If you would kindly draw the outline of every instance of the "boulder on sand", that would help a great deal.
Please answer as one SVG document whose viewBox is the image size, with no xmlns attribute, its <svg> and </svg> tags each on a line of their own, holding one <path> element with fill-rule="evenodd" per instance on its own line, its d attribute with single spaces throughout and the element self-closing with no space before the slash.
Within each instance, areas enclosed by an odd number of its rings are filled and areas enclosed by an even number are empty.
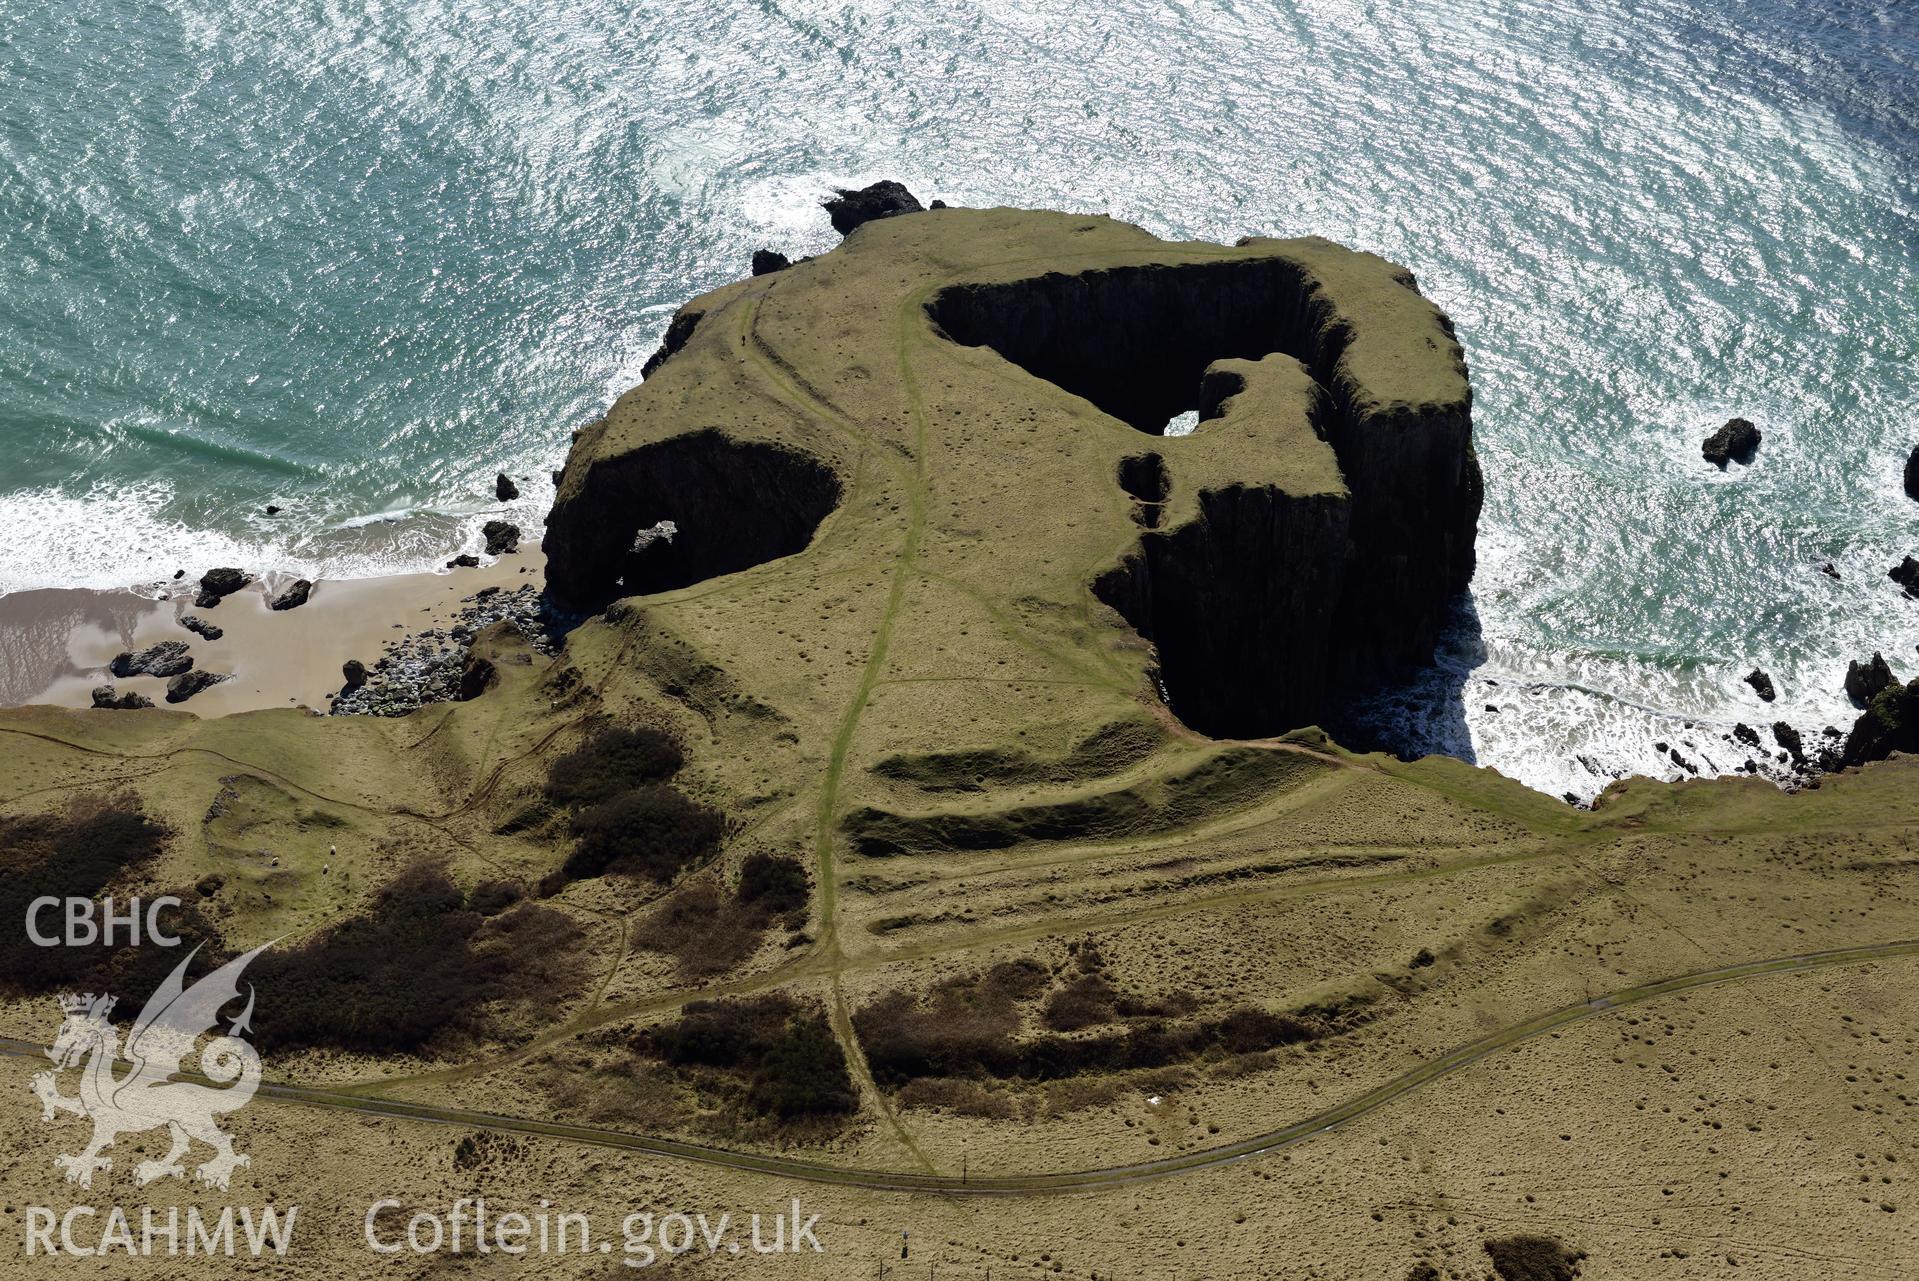
<svg viewBox="0 0 1919 1281">
<path fill-rule="evenodd" d="M 183 702 L 210 686 L 231 679 L 228 674 L 215 673 L 204 669 L 196 669 L 173 677 L 166 686 L 165 700 L 170 704 Z"/>
<path fill-rule="evenodd" d="M 200 589 L 195 602 L 199 608 L 213 608 L 226 596 L 238 591 L 251 581 L 251 577 L 238 568 L 222 567 L 207 571 L 200 580 Z"/>
<path fill-rule="evenodd" d="M 276 611 L 283 611 L 296 608 L 307 603 L 313 586 L 312 582 L 302 578 L 288 584 L 273 595 L 269 601 L 269 609 Z"/>
<path fill-rule="evenodd" d="M 113 675 L 120 678 L 142 675 L 161 677 L 172 677 L 191 670 L 195 660 L 189 655 L 187 643 L 182 641 L 163 641 L 141 651 L 120 653 L 108 665 Z"/>
<path fill-rule="evenodd" d="M 1734 418 L 1706 439 L 1702 447 L 1704 459 L 1724 469 L 1729 460 L 1747 464 L 1751 462 L 1761 441 L 1761 433 L 1753 423 L 1742 418 Z"/>
<path fill-rule="evenodd" d="M 516 551 L 521 532 L 518 526 L 502 520 L 491 520 L 484 525 L 482 531 L 485 543 L 486 554 L 495 556 Z"/>
<path fill-rule="evenodd" d="M 823 202 L 835 230 L 844 236 L 868 222 L 888 217 L 924 211 L 920 201 L 898 181 L 882 180 L 860 190 L 838 189 L 836 197 Z"/>
<path fill-rule="evenodd" d="M 446 568 L 470 568 L 477 567 L 480 563 L 478 557 L 472 554 L 463 553 L 449 560 L 446 564 Z"/>
<path fill-rule="evenodd" d="M 1850 662 L 1844 683 L 1844 690 L 1851 701 L 1857 706 L 1864 707 L 1882 690 L 1896 682 L 1896 678 L 1881 653 L 1875 652 L 1869 662 L 1854 661 Z"/>
<path fill-rule="evenodd" d="M 113 685 L 109 684 L 94 688 L 91 693 L 92 706 L 96 709 L 106 709 L 129 710 L 154 707 L 152 700 L 136 692 L 118 693 Z"/>
<path fill-rule="evenodd" d="M 362 661 L 357 659 L 350 659 L 343 664 L 342 671 L 345 683 L 343 692 L 349 692 L 360 688 L 365 685 L 368 678 L 368 669 Z"/>
<path fill-rule="evenodd" d="M 224 634 L 223 629 L 189 613 L 181 617 L 180 622 L 183 628 L 200 636 L 208 641 L 219 640 Z"/>
</svg>

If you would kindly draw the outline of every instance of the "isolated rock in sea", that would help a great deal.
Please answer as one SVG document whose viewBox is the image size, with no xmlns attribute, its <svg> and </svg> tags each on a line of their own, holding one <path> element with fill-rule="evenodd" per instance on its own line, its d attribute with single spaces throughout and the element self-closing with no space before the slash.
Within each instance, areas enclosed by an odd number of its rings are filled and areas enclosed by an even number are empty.
<svg viewBox="0 0 1919 1281">
<path fill-rule="evenodd" d="M 200 579 L 200 590 L 194 602 L 202 609 L 216 607 L 222 598 L 240 590 L 252 581 L 250 576 L 238 568 L 222 567 L 207 571 Z"/>
<path fill-rule="evenodd" d="M 290 610 L 305 604 L 309 600 L 313 585 L 311 581 L 304 579 L 297 579 L 282 588 L 270 598 L 268 603 L 271 610 L 278 611 Z"/>
<path fill-rule="evenodd" d="M 463 553 L 446 562 L 446 568 L 470 568 L 477 567 L 480 563 L 479 558 L 472 554 Z"/>
<path fill-rule="evenodd" d="M 1919 561 L 1908 555 L 1902 560 L 1901 564 L 1888 571 L 1888 577 L 1903 587 L 1908 595 L 1919 596 Z"/>
<path fill-rule="evenodd" d="M 904 214 L 923 212 L 923 206 L 901 183 L 891 180 L 882 180 L 859 190 L 839 189 L 835 198 L 823 202 L 835 230 L 844 236 L 868 222 Z"/>
<path fill-rule="evenodd" d="M 495 487 L 496 498 L 500 501 L 511 501 L 519 497 L 519 489 L 512 479 L 504 473 L 496 474 Z"/>
<path fill-rule="evenodd" d="M 214 673 L 205 669 L 195 669 L 173 677 L 166 686 L 165 701 L 171 704 L 184 702 L 208 687 L 231 678 L 229 674 Z"/>
<path fill-rule="evenodd" d="M 1737 741 L 1753 747 L 1758 747 L 1760 740 L 1758 733 L 1750 726 L 1743 723 L 1737 723 L 1733 730 L 1732 738 Z"/>
<path fill-rule="evenodd" d="M 485 550 L 487 554 L 496 556 L 516 551 L 521 533 L 518 526 L 502 520 L 491 520 L 484 525 L 482 531 L 485 542 Z"/>
<path fill-rule="evenodd" d="M 143 650 L 135 652 L 122 652 L 111 661 L 110 670 L 114 676 L 124 678 L 139 675 L 170 677 L 186 672 L 194 666 L 194 660 L 188 652 L 188 644 L 183 641 L 163 641 Z"/>
<path fill-rule="evenodd" d="M 1844 684 L 1844 689 L 1849 698 L 1858 706 L 1864 707 L 1882 690 L 1895 682 L 1896 678 L 1889 665 L 1881 653 L 1875 652 L 1868 662 L 1852 661 L 1849 665 Z"/>
<path fill-rule="evenodd" d="M 1919 446 L 1915 446 L 1904 465 L 1903 484 L 1906 494 L 1911 498 L 1919 501 Z"/>
<path fill-rule="evenodd" d="M 1841 576 L 1840 572 L 1832 562 L 1828 561 L 1821 565 L 1819 572 L 1836 581 L 1841 581 Z"/>
<path fill-rule="evenodd" d="M 760 249 L 753 253 L 751 261 L 751 275 L 758 276 L 769 274 L 785 269 L 791 265 L 790 260 L 783 254 L 767 249 Z"/>
<path fill-rule="evenodd" d="M 124 694 L 117 693 L 115 687 L 109 684 L 97 687 L 91 691 L 92 706 L 96 709 L 109 709 L 128 710 L 154 707 L 152 700 L 138 693 L 130 691 Z"/>
<path fill-rule="evenodd" d="M 1839 756 L 1845 765 L 1857 765 L 1885 758 L 1894 752 L 1910 753 L 1919 752 L 1919 678 L 1905 684 L 1893 683 L 1878 693 L 1853 725 Z"/>
<path fill-rule="evenodd" d="M 211 641 L 220 639 L 224 634 L 223 629 L 194 615 L 188 614 L 181 617 L 180 622 L 183 628 L 200 636 L 204 639 Z"/>
<path fill-rule="evenodd" d="M 368 677 L 368 669 L 362 661 L 357 659 L 350 659 L 343 664 L 342 671 L 345 683 L 343 688 L 347 693 L 358 689 L 366 684 Z"/>
<path fill-rule="evenodd" d="M 1734 418 L 1708 437 L 1701 450 L 1706 460 L 1722 468 L 1731 460 L 1746 464 L 1751 462 L 1761 441 L 1761 433 L 1753 423 L 1742 418 Z"/>
<path fill-rule="evenodd" d="M 1762 700 L 1769 703 L 1776 699 L 1776 689 L 1770 676 L 1762 670 L 1756 668 L 1744 678 Z"/>
<path fill-rule="evenodd" d="M 270 516 L 277 515 L 282 509 L 279 505 L 267 504 L 263 510 L 265 515 Z"/>
</svg>

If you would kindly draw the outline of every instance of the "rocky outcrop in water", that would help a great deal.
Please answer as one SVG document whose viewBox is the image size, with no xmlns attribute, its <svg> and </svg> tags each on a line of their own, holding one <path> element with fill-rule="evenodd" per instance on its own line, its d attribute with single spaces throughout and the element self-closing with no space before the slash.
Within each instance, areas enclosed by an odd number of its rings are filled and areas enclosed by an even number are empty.
<svg viewBox="0 0 1919 1281">
<path fill-rule="evenodd" d="M 482 530 L 486 554 L 496 556 L 517 551 L 521 532 L 518 525 L 498 519 L 487 521 Z"/>
<path fill-rule="evenodd" d="M 1775 701 L 1777 694 L 1772 678 L 1763 670 L 1756 668 L 1743 679 L 1753 689 L 1761 700 L 1768 703 Z"/>
<path fill-rule="evenodd" d="M 519 488 L 512 479 L 502 472 L 497 474 L 494 487 L 496 499 L 503 502 L 513 501 L 519 497 Z"/>
<path fill-rule="evenodd" d="M 1905 464 L 1903 474 L 1903 488 L 1908 497 L 1919 500 L 1919 446 L 1915 446 Z"/>
<path fill-rule="evenodd" d="M 1919 560 L 1907 555 L 1900 564 L 1888 571 L 1888 577 L 1901 586 L 1909 596 L 1919 596 Z"/>
<path fill-rule="evenodd" d="M 1854 660 L 1849 665 L 1844 684 L 1844 689 L 1849 699 L 1857 706 L 1865 706 L 1882 690 L 1896 681 L 1889 665 L 1881 653 L 1875 652 L 1870 660 L 1865 662 Z"/>
<path fill-rule="evenodd" d="M 1858 765 L 1885 758 L 1895 752 L 1908 753 L 1919 752 L 1919 678 L 1905 684 L 1893 683 L 1877 693 L 1850 730 L 1840 754 L 1841 762 L 1846 765 Z"/>
<path fill-rule="evenodd" d="M 1707 461 L 1723 469 L 1730 460 L 1743 464 L 1751 463 L 1761 442 L 1761 432 L 1753 423 L 1742 418 L 1734 418 L 1707 438 L 1702 447 L 1702 454 Z"/>
<path fill-rule="evenodd" d="M 839 189 L 835 197 L 823 202 L 834 228 L 843 236 L 870 222 L 903 214 L 923 212 L 923 205 L 901 183 L 891 180 L 882 180 L 859 190 Z"/>
<path fill-rule="evenodd" d="M 187 671 L 194 666 L 194 660 L 188 652 L 188 643 L 181 641 L 163 641 L 141 651 L 123 652 L 110 661 L 109 669 L 114 676 L 124 678 L 140 675 L 171 677 Z"/>
</svg>

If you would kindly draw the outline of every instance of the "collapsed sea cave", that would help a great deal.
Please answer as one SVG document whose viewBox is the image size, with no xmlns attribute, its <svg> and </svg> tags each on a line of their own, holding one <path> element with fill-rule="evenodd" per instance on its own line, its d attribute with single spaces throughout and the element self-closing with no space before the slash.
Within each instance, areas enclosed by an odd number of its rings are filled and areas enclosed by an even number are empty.
<svg viewBox="0 0 1919 1281">
<path fill-rule="evenodd" d="M 1379 404 L 1342 363 L 1356 332 L 1320 280 L 1299 260 L 1273 254 L 1210 262 L 1125 266 L 945 288 L 925 308 L 939 332 L 961 345 L 984 347 L 1144 434 L 1160 437 L 1185 414 L 1198 418 L 1195 434 L 1118 460 L 1115 477 L 1142 532 L 1135 550 L 1092 583 L 1093 592 L 1156 646 L 1159 680 L 1176 716 L 1213 737 L 1263 737 L 1332 719 L 1349 698 L 1430 661 L 1441 624 L 1471 577 L 1481 481 L 1470 443 L 1470 395 L 1461 376 L 1457 402 Z M 1247 387 L 1248 370 L 1256 378 L 1315 384 L 1302 412 L 1308 433 L 1241 411 L 1230 429 L 1332 451 L 1346 493 L 1293 493 L 1251 471 L 1223 482 L 1215 473 L 1200 480 L 1175 524 L 1167 518 L 1182 477 L 1182 453 L 1200 442 Z M 1391 268 L 1394 297 L 1384 307 L 1371 297 L 1369 323 L 1389 343 L 1420 344 L 1419 359 L 1434 360 L 1450 327 L 1418 297 L 1410 276 Z"/>
<path fill-rule="evenodd" d="M 807 546 L 819 525 L 841 500 L 841 484 L 831 468 L 799 450 L 760 442 L 735 440 L 713 428 L 652 443 L 596 467 L 587 478 L 587 501 L 555 506 L 547 530 L 549 592 L 572 609 L 594 608 L 620 596 L 646 595 L 680 588 L 797 553 Z"/>
</svg>

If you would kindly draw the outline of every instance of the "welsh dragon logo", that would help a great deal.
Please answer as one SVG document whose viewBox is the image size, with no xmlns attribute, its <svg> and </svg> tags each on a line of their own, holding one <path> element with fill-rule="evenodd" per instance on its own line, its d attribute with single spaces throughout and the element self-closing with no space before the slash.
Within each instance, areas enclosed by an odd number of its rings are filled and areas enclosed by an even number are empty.
<svg viewBox="0 0 1919 1281">
<path fill-rule="evenodd" d="M 108 1019 L 118 999 L 108 994 L 62 995 L 58 1000 L 65 1019 L 48 1055 L 56 1067 L 33 1076 L 32 1089 L 41 1101 L 43 1122 L 65 1111 L 93 1121 L 92 1139 L 81 1153 L 54 1157 L 68 1181 L 91 1189 L 94 1173 L 112 1170 L 111 1159 L 101 1154 L 121 1135 L 166 1127 L 172 1146 L 162 1159 L 142 1161 L 134 1170 L 137 1184 L 186 1173 L 181 1161 L 196 1140 L 214 1149 L 213 1155 L 193 1170 L 197 1181 L 226 1191 L 233 1171 L 251 1161 L 234 1150 L 231 1137 L 221 1130 L 215 1119 L 242 1108 L 254 1095 L 261 1079 L 260 1057 L 245 1039 L 253 1009 L 253 989 L 248 985 L 246 1006 L 224 1035 L 217 1032 L 220 1011 L 239 996 L 239 979 L 246 966 L 269 944 L 236 958 L 188 987 L 183 980 L 194 954 L 189 954 L 151 996 L 129 1032 L 123 1060 L 132 1066 L 124 1075 L 115 1075 L 121 1056 L 119 1033 Z M 216 1085 L 171 1078 L 184 1072 L 181 1061 L 206 1033 L 214 1033 L 199 1055 L 197 1075 Z M 62 1096 L 57 1083 L 59 1073 L 76 1067 L 81 1070 L 78 1099 Z"/>
</svg>

